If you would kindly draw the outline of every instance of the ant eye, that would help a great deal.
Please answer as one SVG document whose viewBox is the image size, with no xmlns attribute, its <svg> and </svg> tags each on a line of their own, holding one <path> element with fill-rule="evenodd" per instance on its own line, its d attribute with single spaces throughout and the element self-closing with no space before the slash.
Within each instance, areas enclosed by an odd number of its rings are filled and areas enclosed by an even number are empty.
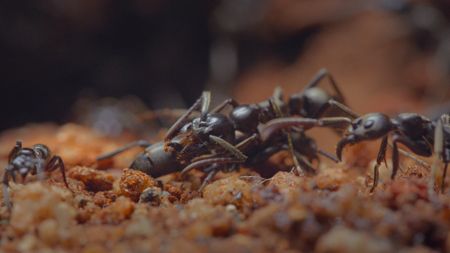
<svg viewBox="0 0 450 253">
<path fill-rule="evenodd" d="M 358 119 L 357 121 L 351 124 L 353 129 L 357 129 L 359 125 L 360 126 L 362 122 L 362 119 Z"/>
<path fill-rule="evenodd" d="M 374 125 L 374 121 L 373 120 L 369 120 L 364 123 L 364 127 L 367 129 L 372 127 Z"/>
</svg>

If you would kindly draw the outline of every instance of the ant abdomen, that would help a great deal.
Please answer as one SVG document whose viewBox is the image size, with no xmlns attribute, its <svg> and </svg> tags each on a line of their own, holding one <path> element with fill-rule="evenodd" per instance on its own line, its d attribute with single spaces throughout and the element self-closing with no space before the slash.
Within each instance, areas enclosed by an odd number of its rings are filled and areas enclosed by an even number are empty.
<svg viewBox="0 0 450 253">
<path fill-rule="evenodd" d="M 130 166 L 130 168 L 141 171 L 153 177 L 157 177 L 175 172 L 180 169 L 180 165 L 176 158 L 176 152 L 173 148 L 169 147 L 165 147 L 164 142 L 159 142 L 150 146 L 143 152 L 138 155 L 135 159 Z"/>
</svg>

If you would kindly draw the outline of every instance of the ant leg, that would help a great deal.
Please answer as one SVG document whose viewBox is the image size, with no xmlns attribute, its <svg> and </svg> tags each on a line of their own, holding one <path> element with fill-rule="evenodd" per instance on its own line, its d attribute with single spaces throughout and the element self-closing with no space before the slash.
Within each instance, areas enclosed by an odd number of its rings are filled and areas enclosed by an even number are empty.
<svg viewBox="0 0 450 253">
<path fill-rule="evenodd" d="M 344 104 L 340 102 L 333 99 L 331 99 L 326 103 L 330 106 L 327 107 L 332 107 L 338 109 L 349 116 L 350 117 L 354 119 L 360 117 L 360 115 L 355 112 L 347 106 Z"/>
<path fill-rule="evenodd" d="M 18 183 L 17 182 L 16 174 L 12 171 L 10 171 L 9 175 L 10 175 L 14 183 Z"/>
<path fill-rule="evenodd" d="M 233 108 L 238 106 L 239 105 L 234 99 L 230 98 L 228 99 L 227 99 L 217 106 L 210 111 L 212 113 L 217 113 L 222 111 L 227 105 L 231 105 L 232 107 Z"/>
<path fill-rule="evenodd" d="M 281 98 L 282 98 L 282 93 L 281 86 L 280 88 L 279 86 L 275 88 L 274 93 L 272 97 L 269 101 L 275 113 L 278 118 L 282 118 L 283 117 L 283 113 L 281 109 L 282 104 L 283 102 Z M 286 135 L 288 144 L 288 149 L 290 153 L 294 163 L 295 168 L 299 176 L 300 174 L 301 166 L 299 160 L 296 155 L 294 148 L 292 136 L 290 132 L 283 129 L 282 132 Z"/>
<path fill-rule="evenodd" d="M 12 204 L 11 203 L 8 189 L 9 187 L 9 177 L 13 172 L 6 168 L 4 173 L 2 181 L 3 189 L 2 188 L 3 196 L 3 201 L 9 210 L 12 208 Z"/>
<path fill-rule="evenodd" d="M 211 93 L 208 91 L 204 91 L 202 95 L 201 112 L 201 120 L 205 120 L 207 115 L 209 111 L 210 104 L 211 98 Z"/>
<path fill-rule="evenodd" d="M 324 114 L 326 112 L 330 109 L 337 109 L 353 119 L 357 118 L 360 116 L 359 115 L 347 106 L 344 104 L 332 98 L 326 102 L 316 113 L 313 117 L 314 118 L 321 118 Z"/>
<path fill-rule="evenodd" d="M 338 98 L 342 100 L 343 103 L 345 103 L 345 99 L 342 92 L 341 91 L 333 77 L 329 72 L 327 69 L 323 68 L 319 70 L 319 71 L 313 78 L 305 87 L 304 90 L 312 88 L 318 85 L 323 78 L 328 77 L 329 81 L 331 85 L 335 91 Z"/>
<path fill-rule="evenodd" d="M 352 123 L 352 120 L 346 117 L 325 117 L 327 118 L 323 118 L 319 119 L 320 126 L 327 127 L 338 127 L 342 125 L 348 126 L 349 125 Z"/>
<path fill-rule="evenodd" d="M 377 157 L 376 165 L 374 166 L 373 171 L 374 175 L 373 184 L 370 190 L 371 194 L 374 191 L 378 184 L 379 180 L 379 167 L 381 163 L 385 158 L 385 157 L 387 146 L 388 137 L 386 136 L 384 137 L 383 138 L 380 147 Z"/>
<path fill-rule="evenodd" d="M 262 140 L 265 141 L 271 137 L 274 133 L 281 129 L 297 126 L 301 126 L 303 130 L 311 129 L 310 128 L 318 126 L 322 126 L 322 121 L 317 119 L 306 118 L 292 117 L 288 117 L 284 118 L 278 118 L 271 120 L 268 122 L 257 127 L 260 134 Z"/>
<path fill-rule="evenodd" d="M 275 97 L 271 97 L 268 101 L 270 105 L 275 113 L 276 117 L 279 118 L 284 117 L 281 107 L 283 102 L 278 99 Z"/>
<path fill-rule="evenodd" d="M 397 143 L 398 141 L 396 137 L 394 137 L 393 140 L 392 161 L 392 169 L 391 180 L 394 180 L 398 170 L 399 164 L 399 152 Z"/>
<path fill-rule="evenodd" d="M 445 187 L 445 180 L 447 172 L 450 154 L 450 150 L 445 146 L 445 143 L 449 140 L 445 138 L 448 138 L 447 135 L 444 135 L 442 143 L 443 147 L 443 152 L 442 152 L 444 164 L 443 174 L 442 175 L 441 192 L 444 193 Z M 444 125 L 446 127 L 450 127 L 450 116 L 449 114 L 445 114 L 441 116 L 442 123 L 444 129 Z"/>
<path fill-rule="evenodd" d="M 295 151 L 291 134 L 288 132 L 286 132 L 288 143 L 288 149 L 290 153 L 294 163 L 294 165 L 298 175 L 300 175 L 300 174 L 302 167 L 300 164 L 300 162 L 297 156 L 297 152 Z"/>
<path fill-rule="evenodd" d="M 447 172 L 448 166 L 448 162 L 445 162 L 445 163 L 442 176 L 441 187 L 441 193 L 444 193 L 445 187 L 445 180 Z"/>
<path fill-rule="evenodd" d="M 139 140 L 127 144 L 113 151 L 102 155 L 97 157 L 96 160 L 99 161 L 111 158 L 115 156 L 132 148 L 137 147 L 141 147 L 145 148 L 151 145 L 150 143 L 145 140 Z"/>
<path fill-rule="evenodd" d="M 269 101 L 274 103 L 273 104 L 272 106 L 274 106 L 277 108 L 274 108 L 276 113 L 281 115 L 278 116 L 282 116 L 282 112 L 281 108 L 283 105 L 284 104 L 283 99 L 283 92 L 281 87 L 279 86 L 277 86 L 274 90 L 272 96 Z"/>
<path fill-rule="evenodd" d="M 213 158 L 217 158 L 218 156 L 218 154 L 216 153 L 209 153 L 211 154 L 200 155 L 190 160 L 191 163 L 203 160 Z"/>
<path fill-rule="evenodd" d="M 170 128 L 167 132 L 164 138 L 165 140 L 169 140 L 175 136 L 179 130 L 184 124 L 185 122 L 192 113 L 193 111 L 197 110 L 200 105 L 202 104 L 206 97 L 208 97 L 209 92 L 203 92 L 201 97 L 197 99 L 197 101 L 180 117 Z"/>
<path fill-rule="evenodd" d="M 332 154 L 324 150 L 318 148 L 316 151 L 317 151 L 317 153 L 331 160 L 336 163 L 340 162 L 339 161 L 339 159 Z"/>
<path fill-rule="evenodd" d="M 18 151 L 22 149 L 22 142 L 19 140 L 17 140 L 15 145 L 13 149 L 10 152 L 8 156 L 8 162 L 11 162 L 12 160 L 16 155 Z"/>
<path fill-rule="evenodd" d="M 236 145 L 236 148 L 240 150 L 244 149 L 244 148 L 253 143 L 257 143 L 259 138 L 258 134 L 254 133 L 256 134 L 254 134 L 243 140 Z"/>
<path fill-rule="evenodd" d="M 420 165 L 426 168 L 430 168 L 430 165 L 426 162 L 416 157 L 411 153 L 407 151 L 402 149 L 403 148 L 398 148 L 399 154 L 400 154 L 408 158 L 413 160 Z M 393 148 L 393 145 L 390 143 L 387 144 L 392 148 Z"/>
<path fill-rule="evenodd" d="M 410 139 L 404 136 L 396 134 L 394 134 L 393 141 L 400 143 L 404 145 L 411 151 L 415 154 L 421 156 L 429 157 L 432 155 L 433 151 L 431 148 L 429 143 L 423 140 L 419 141 L 413 141 Z"/>
<path fill-rule="evenodd" d="M 42 181 L 45 179 L 44 170 L 44 162 L 40 160 L 40 161 L 37 162 L 36 169 L 36 173 L 39 180 Z"/>
<path fill-rule="evenodd" d="M 399 154 L 401 153 L 406 156 L 421 164 L 425 167 L 428 167 L 428 164 L 415 157 L 408 152 L 403 150 L 398 147 L 397 143 L 401 143 L 408 147 L 412 151 L 416 154 L 423 156 L 429 156 L 431 151 L 427 144 L 418 142 L 414 142 L 407 138 L 398 134 L 394 134 L 392 144 L 393 153 L 392 158 L 393 168 L 392 172 L 391 179 L 394 179 L 398 170 L 399 166 Z"/>
<path fill-rule="evenodd" d="M 297 170 L 298 175 L 300 175 L 302 174 L 301 171 L 298 168 L 300 168 L 301 168 L 301 170 L 306 172 L 310 174 L 316 174 L 316 171 L 310 162 L 304 159 L 298 152 L 294 151 L 294 157 L 296 158 L 299 165 L 299 167 L 298 166 Z"/>
<path fill-rule="evenodd" d="M 197 190 L 200 192 L 202 192 L 204 188 L 205 188 L 207 184 L 209 184 L 216 174 L 217 174 L 219 170 L 218 169 L 219 166 L 216 164 L 214 164 L 212 165 L 205 170 L 209 171 L 207 175 L 203 181 L 199 189 Z"/>
<path fill-rule="evenodd" d="M 272 95 L 272 98 L 279 100 L 283 101 L 282 100 L 283 96 L 283 88 L 282 90 L 281 86 L 276 86 Z"/>
<path fill-rule="evenodd" d="M 435 183 L 437 176 L 437 172 L 440 165 L 440 163 L 443 157 L 444 145 L 444 132 L 442 118 L 440 118 L 437 122 L 436 124 L 434 136 L 434 153 L 435 153 L 430 175 L 430 178 L 428 188 L 429 193 L 431 196 L 434 192 Z"/>
<path fill-rule="evenodd" d="M 247 158 L 248 157 L 241 152 L 241 151 L 231 144 L 225 140 L 217 136 L 211 135 L 210 134 L 209 138 L 211 141 L 220 146 L 229 152 L 238 159 L 245 161 Z"/>
<path fill-rule="evenodd" d="M 238 164 L 243 162 L 242 160 L 234 158 L 222 158 L 218 157 L 220 158 L 211 158 L 197 161 L 192 163 L 186 167 L 181 171 L 181 175 L 184 175 L 191 170 L 195 168 L 203 167 L 208 165 L 217 163 L 218 164 Z"/>
<path fill-rule="evenodd" d="M 70 188 L 68 184 L 65 172 L 65 166 L 61 157 L 57 156 L 53 156 L 49 162 L 46 167 L 46 171 L 50 172 L 55 170 L 59 168 L 63 178 L 63 181 L 66 187 L 70 190 Z"/>
<path fill-rule="evenodd" d="M 325 68 L 323 68 L 319 70 L 307 84 L 304 89 L 305 90 L 312 88 L 318 85 L 322 79 L 328 76 L 330 76 L 328 70 Z M 331 80 L 333 80 L 334 82 L 334 80 L 331 76 Z"/>
</svg>

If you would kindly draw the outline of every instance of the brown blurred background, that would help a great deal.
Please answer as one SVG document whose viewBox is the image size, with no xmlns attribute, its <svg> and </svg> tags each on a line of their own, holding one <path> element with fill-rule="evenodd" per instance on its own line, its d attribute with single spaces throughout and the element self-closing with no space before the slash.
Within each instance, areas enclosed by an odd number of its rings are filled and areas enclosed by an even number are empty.
<svg viewBox="0 0 450 253">
<path fill-rule="evenodd" d="M 275 85 L 282 85 L 287 95 L 300 90 L 319 69 L 325 67 L 332 73 L 346 96 L 350 106 L 358 112 L 379 111 L 390 113 L 402 111 L 415 111 L 427 113 L 432 106 L 444 104 L 450 96 L 450 2 L 445 0 L 425 1 L 405 1 L 278 0 L 154 1 L 57 0 L 37 1 L 0 1 L 0 81 L 2 89 L 0 102 L 2 115 L 0 129 L 18 126 L 28 122 L 53 121 L 57 122 L 76 121 L 92 122 L 91 116 L 97 105 L 122 105 L 132 111 L 142 111 L 146 108 L 179 108 L 191 104 L 205 88 L 212 91 L 214 104 L 231 95 L 242 102 L 256 102 L 269 97 Z M 124 98 L 128 95 L 135 95 L 124 100 L 98 100 L 103 97 Z M 442 110 L 450 111 L 450 104 Z"/>
</svg>

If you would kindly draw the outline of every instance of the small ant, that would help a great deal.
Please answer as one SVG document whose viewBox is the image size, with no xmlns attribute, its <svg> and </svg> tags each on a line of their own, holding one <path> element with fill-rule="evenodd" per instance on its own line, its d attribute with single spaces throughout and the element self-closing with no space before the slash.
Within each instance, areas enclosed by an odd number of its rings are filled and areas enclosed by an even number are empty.
<svg viewBox="0 0 450 253">
<path fill-rule="evenodd" d="M 4 202 L 8 208 L 11 208 L 11 204 L 8 192 L 10 177 L 16 183 L 16 173 L 19 173 L 24 183 L 26 177 L 30 172 L 33 176 L 37 174 L 40 180 L 43 180 L 44 176 L 44 172 L 50 172 L 59 168 L 61 172 L 65 186 L 70 190 L 65 173 L 65 166 L 60 156 L 52 156 L 49 148 L 42 144 L 36 144 L 29 148 L 23 148 L 21 141 L 17 141 L 15 146 L 11 151 L 8 158 L 8 164 L 5 170 L 3 178 L 3 194 Z"/>
<path fill-rule="evenodd" d="M 382 113 L 369 113 L 362 116 L 359 116 L 346 106 L 335 101 L 330 101 L 353 119 L 342 117 L 320 119 L 316 121 L 311 120 L 311 125 L 318 126 L 327 126 L 343 123 L 349 125 L 344 137 L 337 143 L 336 154 L 338 159 L 342 161 L 342 152 L 346 145 L 352 145 L 364 141 L 382 139 L 374 169 L 374 180 L 370 192 L 374 192 L 379 180 L 379 173 L 378 169 L 382 161 L 386 162 L 386 154 L 388 143 L 388 137 L 391 136 L 392 142 L 392 170 L 391 179 L 395 179 L 399 166 L 399 154 L 401 150 L 398 146 L 399 143 L 404 145 L 415 154 L 420 156 L 427 157 L 432 156 L 433 152 L 437 155 L 433 164 L 429 188 L 430 194 L 434 189 L 434 180 L 440 159 L 445 163 L 441 185 L 441 191 L 443 191 L 448 164 L 450 160 L 450 116 L 446 114 L 442 115 L 438 120 L 433 121 L 417 113 L 401 113 L 392 118 Z M 289 118 L 285 118 L 270 122 L 261 130 L 266 139 L 277 130 L 302 124 L 307 119 Z M 419 159 L 409 156 L 417 161 Z"/>
</svg>

